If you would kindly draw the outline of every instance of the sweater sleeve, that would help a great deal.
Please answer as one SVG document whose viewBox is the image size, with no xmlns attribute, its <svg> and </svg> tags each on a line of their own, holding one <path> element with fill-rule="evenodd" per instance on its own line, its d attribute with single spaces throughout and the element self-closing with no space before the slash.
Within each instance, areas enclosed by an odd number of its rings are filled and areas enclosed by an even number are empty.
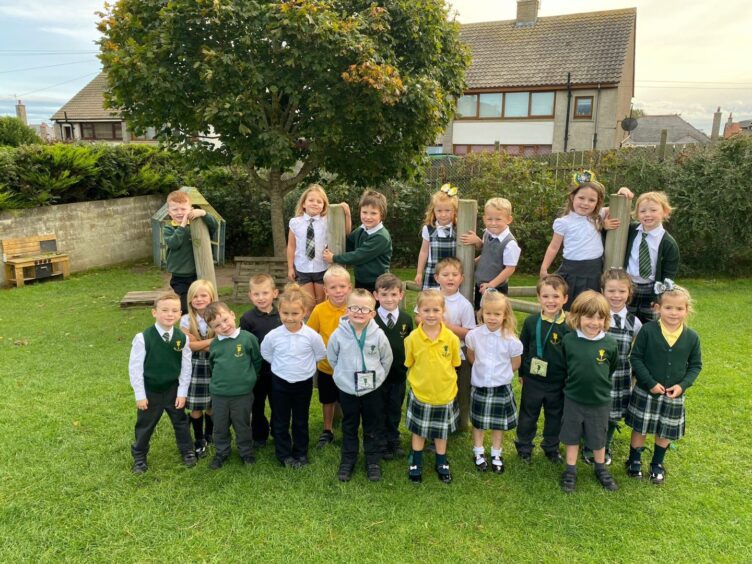
<svg viewBox="0 0 752 564">
<path fill-rule="evenodd" d="M 216 219 L 211 214 L 207 213 L 204 217 L 203 215 L 202 218 L 207 227 L 208 231 L 209 231 L 210 239 L 215 239 L 218 227 L 218 223 Z"/>
<path fill-rule="evenodd" d="M 390 344 L 386 336 L 383 331 L 379 330 L 380 334 L 379 341 L 380 358 L 380 362 L 384 370 L 384 374 L 388 374 L 391 368 L 393 361 L 393 355 Z"/>
<path fill-rule="evenodd" d="M 336 330 L 330 337 L 326 349 L 327 353 L 326 356 L 329 363 L 334 370 L 338 362 L 339 352 L 340 348 L 339 339 L 339 332 L 340 331 Z"/>
<path fill-rule="evenodd" d="M 185 242 L 188 231 L 186 227 L 168 225 L 170 224 L 164 226 L 164 239 L 167 247 L 172 250 L 179 248 Z"/>
<path fill-rule="evenodd" d="M 530 340 L 531 336 L 529 326 L 532 324 L 528 321 L 531 317 L 529 315 L 523 324 L 522 330 L 520 334 L 520 340 L 523 346 L 522 359 L 518 374 L 522 378 L 529 375 L 530 363 L 531 365 L 532 352 L 530 348 Z"/>
<path fill-rule="evenodd" d="M 649 330 L 642 329 L 637 335 L 630 356 L 630 362 L 638 384 L 644 389 L 649 391 L 658 383 L 651 373 L 644 361 L 648 339 Z"/>
<path fill-rule="evenodd" d="M 661 264 L 661 276 L 664 280 L 668 278 L 675 281 L 678 270 L 680 255 L 678 246 L 673 238 L 669 240 L 664 241 L 664 251 Z"/>
<path fill-rule="evenodd" d="M 334 255 L 333 259 L 335 263 L 355 266 L 367 263 L 375 258 L 388 252 L 390 248 L 391 244 L 389 239 L 377 233 L 362 240 L 362 244 L 354 250 L 336 255 Z"/>
<path fill-rule="evenodd" d="M 691 387 L 699 375 L 702 368 L 702 363 L 700 341 L 698 336 L 695 334 L 687 364 L 687 369 L 684 377 L 679 384 L 684 392 L 690 387 Z"/>
</svg>

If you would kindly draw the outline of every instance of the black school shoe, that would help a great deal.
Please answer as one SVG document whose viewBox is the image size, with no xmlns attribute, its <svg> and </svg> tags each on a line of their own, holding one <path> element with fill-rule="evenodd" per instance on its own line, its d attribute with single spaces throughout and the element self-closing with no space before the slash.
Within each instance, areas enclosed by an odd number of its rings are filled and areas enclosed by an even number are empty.
<svg viewBox="0 0 752 564">
<path fill-rule="evenodd" d="M 252 465 L 256 463 L 256 457 L 252 454 L 251 454 L 241 457 L 241 459 L 244 465 Z"/>
<path fill-rule="evenodd" d="M 184 465 L 189 468 L 195 467 L 197 463 L 197 458 L 195 452 L 192 450 L 183 454 L 182 457 Z"/>
<path fill-rule="evenodd" d="M 532 460 L 532 458 L 531 453 L 526 452 L 522 453 L 518 452 L 518 456 L 521 461 L 522 462 L 527 465 L 531 464 Z"/>
<path fill-rule="evenodd" d="M 324 430 L 321 434 L 316 444 L 316 448 L 319 449 L 323 448 L 334 441 L 334 435 L 332 431 L 328 430 Z"/>
<path fill-rule="evenodd" d="M 410 481 L 414 483 L 418 483 L 422 482 L 422 467 L 418 465 L 410 464 L 408 468 L 408 477 Z"/>
<path fill-rule="evenodd" d="M 449 464 L 447 463 L 442 465 L 437 465 L 436 468 L 437 475 L 440 481 L 446 484 L 452 483 L 452 476 L 450 470 Z"/>
<path fill-rule="evenodd" d="M 497 474 L 501 474 L 505 472 L 505 467 L 503 459 L 501 456 L 493 456 L 491 466 L 493 472 Z"/>
<path fill-rule="evenodd" d="M 351 480 L 353 473 L 354 469 L 354 465 L 350 463 L 341 463 L 337 475 L 337 479 L 341 482 L 347 482 Z"/>
<path fill-rule="evenodd" d="M 661 485 L 665 482 L 666 468 L 661 464 L 651 464 L 651 469 L 649 478 L 650 482 L 657 485 Z"/>
<path fill-rule="evenodd" d="M 380 481 L 382 477 L 382 473 L 381 468 L 378 464 L 368 464 L 366 468 L 367 479 L 372 482 Z"/>
<path fill-rule="evenodd" d="M 138 475 L 144 474 L 148 470 L 148 466 L 145 460 L 136 460 L 133 464 L 132 470 L 133 474 Z"/>
<path fill-rule="evenodd" d="M 296 460 L 297 463 L 296 468 L 299 469 L 310 464 L 309 460 L 307 456 L 304 455 L 299 457 Z"/>
<path fill-rule="evenodd" d="M 212 470 L 219 470 L 225 463 L 226 462 L 226 458 L 218 456 L 215 456 L 208 467 Z"/>
<path fill-rule="evenodd" d="M 474 455 L 474 462 L 476 470 L 480 472 L 486 472 L 488 468 L 488 465 L 486 460 L 485 455 Z"/>
<path fill-rule="evenodd" d="M 571 493 L 575 491 L 576 487 L 577 476 L 576 473 L 566 471 L 561 474 L 560 480 L 560 487 L 562 492 L 567 493 Z"/>
<path fill-rule="evenodd" d="M 200 439 L 194 442 L 194 451 L 197 458 L 200 459 L 204 458 L 207 454 L 207 441 L 204 439 Z"/>
<path fill-rule="evenodd" d="M 605 469 L 595 472 L 595 475 L 602 487 L 608 491 L 614 491 L 618 490 L 618 486 L 610 473 Z"/>
<path fill-rule="evenodd" d="M 546 455 L 547 459 L 553 464 L 563 464 L 564 460 L 559 451 L 550 451 L 552 452 L 547 452 Z"/>
<path fill-rule="evenodd" d="M 641 461 L 632 461 L 628 460 L 625 462 L 626 472 L 628 477 L 640 480 L 644 477 L 641 469 Z"/>
</svg>

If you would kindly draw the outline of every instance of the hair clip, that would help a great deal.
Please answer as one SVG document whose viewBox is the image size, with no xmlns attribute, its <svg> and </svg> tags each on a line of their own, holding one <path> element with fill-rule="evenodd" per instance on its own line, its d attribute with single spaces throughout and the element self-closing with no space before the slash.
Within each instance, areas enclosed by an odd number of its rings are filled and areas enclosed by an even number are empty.
<svg viewBox="0 0 752 564">
<path fill-rule="evenodd" d="M 572 177 L 573 184 L 580 185 L 585 183 L 592 182 L 596 181 L 596 176 L 594 172 L 590 170 L 582 170 L 574 173 Z"/>
<path fill-rule="evenodd" d="M 457 187 L 453 186 L 449 183 L 445 183 L 440 187 L 440 191 L 446 194 L 451 197 L 453 197 L 457 195 L 458 191 Z"/>
<path fill-rule="evenodd" d="M 495 293 L 500 291 L 497 288 L 493 287 L 488 287 L 484 290 L 484 294 L 487 293 Z"/>
<path fill-rule="evenodd" d="M 656 295 L 660 295 L 668 291 L 673 291 L 676 287 L 675 283 L 670 279 L 666 278 L 663 282 L 656 281 L 654 285 L 654 292 Z"/>
</svg>

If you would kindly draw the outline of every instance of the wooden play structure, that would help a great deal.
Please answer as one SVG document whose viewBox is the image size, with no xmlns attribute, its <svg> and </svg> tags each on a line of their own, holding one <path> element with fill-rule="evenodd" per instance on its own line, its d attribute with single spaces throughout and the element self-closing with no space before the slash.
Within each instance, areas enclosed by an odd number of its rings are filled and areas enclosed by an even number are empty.
<svg viewBox="0 0 752 564">
<path fill-rule="evenodd" d="M 5 277 L 8 284 L 23 287 L 26 282 L 60 277 L 65 278 L 69 277 L 70 268 L 68 255 L 57 250 L 57 241 L 55 233 L 28 237 L 2 240 L 2 255 L 5 271 Z"/>
</svg>

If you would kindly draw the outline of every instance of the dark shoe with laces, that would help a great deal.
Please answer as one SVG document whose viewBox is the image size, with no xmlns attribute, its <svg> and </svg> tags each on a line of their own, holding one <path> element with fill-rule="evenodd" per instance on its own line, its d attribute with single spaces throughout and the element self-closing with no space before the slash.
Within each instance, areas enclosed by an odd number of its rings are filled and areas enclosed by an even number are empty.
<svg viewBox="0 0 752 564">
<path fill-rule="evenodd" d="M 300 469 L 301 468 L 310 464 L 310 462 L 307 456 L 304 455 L 299 457 L 296 460 L 297 464 L 296 468 Z"/>
<path fill-rule="evenodd" d="M 608 491 L 614 491 L 618 490 L 618 486 L 612 476 L 607 470 L 603 469 L 603 470 L 596 471 L 596 477 L 602 487 Z"/>
<path fill-rule="evenodd" d="M 577 476 L 576 473 L 566 471 L 561 474 L 560 483 L 561 491 L 565 493 L 571 493 L 575 491 L 576 487 Z"/>
<path fill-rule="evenodd" d="M 480 472 L 486 472 L 488 468 L 488 464 L 486 460 L 485 455 L 474 455 L 474 462 L 476 470 Z"/>
<path fill-rule="evenodd" d="M 225 464 L 226 460 L 227 459 L 219 456 L 215 456 L 208 467 L 212 470 L 218 470 Z"/>
<path fill-rule="evenodd" d="M 347 482 L 351 480 L 354 468 L 354 465 L 350 463 L 341 463 L 338 470 L 337 477 L 340 482 Z"/>
<path fill-rule="evenodd" d="M 553 464 L 563 464 L 564 460 L 559 451 L 553 451 L 551 452 L 547 452 L 546 455 L 547 459 Z"/>
<path fill-rule="evenodd" d="M 446 464 L 438 465 L 436 467 L 437 474 L 440 481 L 446 484 L 452 483 L 452 476 L 450 470 L 449 464 L 447 462 Z"/>
<path fill-rule="evenodd" d="M 284 458 L 281 462 L 282 465 L 287 468 L 295 468 L 297 465 L 297 460 L 291 456 Z"/>
<path fill-rule="evenodd" d="M 321 434 L 316 444 L 316 448 L 319 449 L 323 448 L 330 444 L 334 441 L 334 435 L 332 431 L 328 430 L 324 430 Z"/>
<path fill-rule="evenodd" d="M 251 454 L 241 457 L 241 459 L 244 465 L 252 465 L 256 463 L 256 457 L 252 454 Z"/>
<path fill-rule="evenodd" d="M 380 481 L 382 477 L 382 473 L 381 468 L 378 464 L 368 464 L 366 468 L 367 478 L 368 480 L 373 482 Z"/>
<path fill-rule="evenodd" d="M 148 470 L 148 466 L 145 460 L 135 460 L 132 469 L 133 474 L 139 475 L 143 474 Z"/>
<path fill-rule="evenodd" d="M 650 482 L 657 485 L 662 485 L 665 481 L 666 471 L 665 467 L 661 464 L 651 464 L 650 474 L 649 478 Z"/>
<path fill-rule="evenodd" d="M 491 466 L 493 472 L 497 474 L 501 474 L 505 472 L 505 467 L 503 457 L 499 456 L 492 457 Z"/>
<path fill-rule="evenodd" d="M 644 477 L 641 469 L 641 462 L 637 461 L 631 461 L 627 460 L 625 463 L 626 471 L 628 477 L 640 480 Z"/>
<path fill-rule="evenodd" d="M 195 467 L 197 463 L 197 458 L 195 452 L 192 450 L 183 454 L 182 457 L 184 465 L 189 468 Z"/>
<path fill-rule="evenodd" d="M 422 482 L 422 467 L 414 464 L 410 464 L 408 468 L 408 477 L 410 481 L 414 483 L 418 483 Z"/>
</svg>

